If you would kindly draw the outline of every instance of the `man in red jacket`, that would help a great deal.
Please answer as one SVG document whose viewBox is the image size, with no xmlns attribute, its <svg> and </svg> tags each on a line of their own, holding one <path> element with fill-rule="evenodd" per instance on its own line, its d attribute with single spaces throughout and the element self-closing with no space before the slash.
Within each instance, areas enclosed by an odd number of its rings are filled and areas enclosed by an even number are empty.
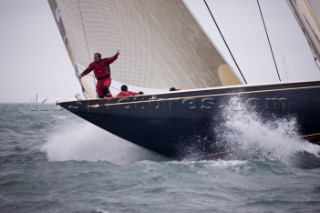
<svg viewBox="0 0 320 213">
<path fill-rule="evenodd" d="M 96 90 L 100 98 L 108 97 L 112 97 L 111 93 L 110 92 L 109 87 L 111 83 L 111 80 L 109 66 L 112 63 L 117 59 L 120 54 L 118 50 L 117 53 L 113 56 L 109 58 L 103 58 L 102 60 L 100 53 L 95 53 L 94 56 L 94 62 L 91 63 L 86 70 L 79 75 L 80 80 L 83 76 L 84 76 L 91 72 L 93 69 L 94 71 L 95 77 L 96 77 L 98 81 L 97 80 Z"/>
<path fill-rule="evenodd" d="M 138 95 L 138 93 L 130 91 L 128 91 L 128 89 L 127 85 L 122 85 L 121 88 L 121 92 L 115 97 L 120 97 L 133 96 Z"/>
</svg>

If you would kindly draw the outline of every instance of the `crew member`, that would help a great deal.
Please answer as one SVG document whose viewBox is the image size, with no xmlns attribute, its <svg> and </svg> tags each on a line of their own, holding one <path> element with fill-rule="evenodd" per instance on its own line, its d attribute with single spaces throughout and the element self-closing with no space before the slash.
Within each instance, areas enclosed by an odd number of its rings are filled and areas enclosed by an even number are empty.
<svg viewBox="0 0 320 213">
<path fill-rule="evenodd" d="M 84 76 L 91 72 L 93 70 L 94 70 L 95 78 L 96 76 L 97 80 L 96 90 L 100 98 L 108 97 L 112 97 L 111 93 L 110 92 L 109 87 L 111 83 L 111 78 L 110 74 L 109 65 L 115 61 L 118 57 L 120 53 L 117 50 L 117 53 L 113 56 L 109 58 L 103 58 L 102 60 L 100 53 L 95 53 L 94 56 L 94 62 L 91 63 L 86 70 L 82 72 L 79 76 L 80 79 Z"/>
<path fill-rule="evenodd" d="M 178 89 L 174 87 L 172 87 L 168 90 L 171 91 L 178 91 L 182 89 Z"/>
<path fill-rule="evenodd" d="M 115 97 L 119 97 L 134 96 L 140 94 L 135 92 L 129 91 L 128 92 L 128 88 L 127 85 L 122 85 L 121 88 L 121 92 Z"/>
</svg>

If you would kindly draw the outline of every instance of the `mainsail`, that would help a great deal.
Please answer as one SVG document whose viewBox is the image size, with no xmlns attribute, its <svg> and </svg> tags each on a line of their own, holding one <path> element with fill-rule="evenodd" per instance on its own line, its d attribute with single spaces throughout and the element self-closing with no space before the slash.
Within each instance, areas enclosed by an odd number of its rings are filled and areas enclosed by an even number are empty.
<svg viewBox="0 0 320 213">
<path fill-rule="evenodd" d="M 218 71 L 219 65 L 226 65 L 225 61 L 188 10 L 182 0 L 108 0 L 95 1 L 81 0 L 48 0 L 54 15 L 58 9 L 60 13 L 58 25 L 62 25 L 65 32 L 60 30 L 72 60 L 74 64 L 84 67 L 91 62 L 95 52 L 101 52 L 103 57 L 111 57 L 118 49 L 121 55 L 118 60 L 111 65 L 112 78 L 119 82 L 140 87 L 163 89 L 168 89 L 172 87 L 187 89 L 221 86 Z"/>
<path fill-rule="evenodd" d="M 320 60 L 320 1 L 318 0 L 291 0 L 289 1 L 297 17 L 304 32 L 307 37 L 315 55 L 315 56 L 319 62 Z"/>
</svg>

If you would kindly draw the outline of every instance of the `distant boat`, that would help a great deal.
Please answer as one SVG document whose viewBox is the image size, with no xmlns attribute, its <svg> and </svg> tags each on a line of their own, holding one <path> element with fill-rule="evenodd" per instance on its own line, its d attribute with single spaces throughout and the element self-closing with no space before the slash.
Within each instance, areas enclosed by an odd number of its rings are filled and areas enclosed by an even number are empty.
<svg viewBox="0 0 320 213">
<path fill-rule="evenodd" d="M 81 84 L 86 100 L 71 101 L 59 103 L 62 107 L 107 131 L 138 145 L 170 158 L 181 160 L 190 154 L 191 149 L 199 157 L 216 156 L 228 150 L 222 144 L 218 143 L 213 129 L 218 126 L 223 119 L 223 112 L 233 97 L 237 97 L 242 106 L 257 112 L 262 119 L 295 117 L 299 126 L 299 132 L 305 138 L 315 143 L 320 142 L 320 81 L 274 83 L 272 84 L 249 85 L 240 69 L 236 71 L 229 66 L 212 43 L 204 31 L 204 27 L 190 7 L 192 0 L 146 0 L 124 1 L 110 0 L 89 2 L 84 0 L 48 0 L 72 62 L 77 72 L 90 63 L 93 53 L 100 51 L 104 57 L 113 54 L 117 49 L 121 49 L 121 57 L 113 65 L 112 77 L 115 83 L 120 82 L 144 89 L 146 95 L 121 98 L 97 99 L 89 83 L 83 77 Z M 308 39 L 318 60 L 319 58 L 319 13 L 311 7 L 320 4 L 315 1 L 288 1 L 298 18 L 308 17 L 304 14 L 314 13 L 306 23 L 300 22 L 301 26 L 306 26 L 311 29 L 312 35 Z M 212 14 L 206 1 L 196 1 L 207 9 L 204 13 Z M 184 89 L 174 92 L 168 92 L 171 86 Z M 158 93 L 149 93 L 147 88 L 160 89 Z"/>
</svg>

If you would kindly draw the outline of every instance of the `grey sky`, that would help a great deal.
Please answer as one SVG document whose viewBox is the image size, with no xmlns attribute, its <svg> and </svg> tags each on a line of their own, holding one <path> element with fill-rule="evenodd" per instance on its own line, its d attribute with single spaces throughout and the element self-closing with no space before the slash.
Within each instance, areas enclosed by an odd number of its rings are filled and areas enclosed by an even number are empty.
<svg viewBox="0 0 320 213">
<path fill-rule="evenodd" d="M 37 93 L 39 98 L 46 98 L 49 100 L 55 98 L 59 98 L 67 100 L 73 97 L 75 93 L 80 92 L 80 87 L 75 77 L 72 65 L 67 54 L 50 9 L 46 0 L 0 0 L 0 26 L 2 30 L 0 42 L 0 68 L 1 66 L 0 102 L 29 102 L 34 100 L 32 93 Z"/>
<path fill-rule="evenodd" d="M 49 6 L 46 0 L 0 0 L 0 26 L 2 30 L 0 42 L 0 65 L 1 69 L 0 102 L 28 102 L 36 100 L 34 94 L 38 94 L 38 98 L 45 98 L 49 100 L 57 98 L 68 100 L 81 91 L 70 61 L 59 33 Z M 260 0 L 261 4 L 268 26 L 281 73 L 284 78 L 288 78 L 288 75 L 293 75 L 291 79 L 298 80 L 320 80 L 320 72 L 314 64 L 310 51 L 289 9 L 283 10 L 287 6 L 285 0 Z M 244 29 L 231 27 L 243 23 L 251 18 L 262 24 L 257 10 L 256 1 L 250 0 L 218 0 L 208 2 L 214 5 L 218 22 L 224 25 L 223 29 L 227 38 L 233 35 L 234 39 L 229 39 L 231 48 L 235 50 L 238 57 L 242 58 L 242 68 L 250 70 L 265 69 L 269 71 L 274 68 L 271 59 L 270 51 L 265 36 L 261 31 L 256 35 L 246 25 L 246 31 L 250 36 L 245 36 L 246 41 L 240 39 L 239 32 Z M 306 78 L 303 73 L 295 70 L 311 70 L 313 74 L 311 78 Z M 260 54 L 260 58 L 250 58 L 245 57 L 248 51 L 254 55 Z M 235 13 L 244 14 L 241 19 L 236 20 L 231 16 Z M 233 4 L 233 7 L 225 7 L 229 4 Z M 250 46 L 243 44 L 250 41 Z M 280 31 L 282 36 L 277 36 Z M 223 54 L 226 49 L 222 49 Z M 262 60 L 266 59 L 267 63 Z M 264 29 L 260 26 L 260 30 Z"/>
<path fill-rule="evenodd" d="M 206 0 L 236 60 L 248 83 L 266 83 L 277 82 L 279 80 L 270 49 L 258 5 L 256 0 L 243 0 L 239 1 L 231 0 Z M 306 40 L 287 3 L 286 0 L 259 0 L 268 33 L 276 60 L 279 73 L 282 81 L 295 81 L 320 80 L 320 72 L 315 63 L 309 47 Z M 203 12 L 207 7 L 199 8 L 195 6 L 200 4 L 198 0 L 185 0 L 193 11 L 201 23 L 205 23 L 204 28 L 211 39 L 217 46 L 226 58 L 227 61 L 236 69 L 232 59 L 212 21 L 211 16 Z"/>
</svg>

